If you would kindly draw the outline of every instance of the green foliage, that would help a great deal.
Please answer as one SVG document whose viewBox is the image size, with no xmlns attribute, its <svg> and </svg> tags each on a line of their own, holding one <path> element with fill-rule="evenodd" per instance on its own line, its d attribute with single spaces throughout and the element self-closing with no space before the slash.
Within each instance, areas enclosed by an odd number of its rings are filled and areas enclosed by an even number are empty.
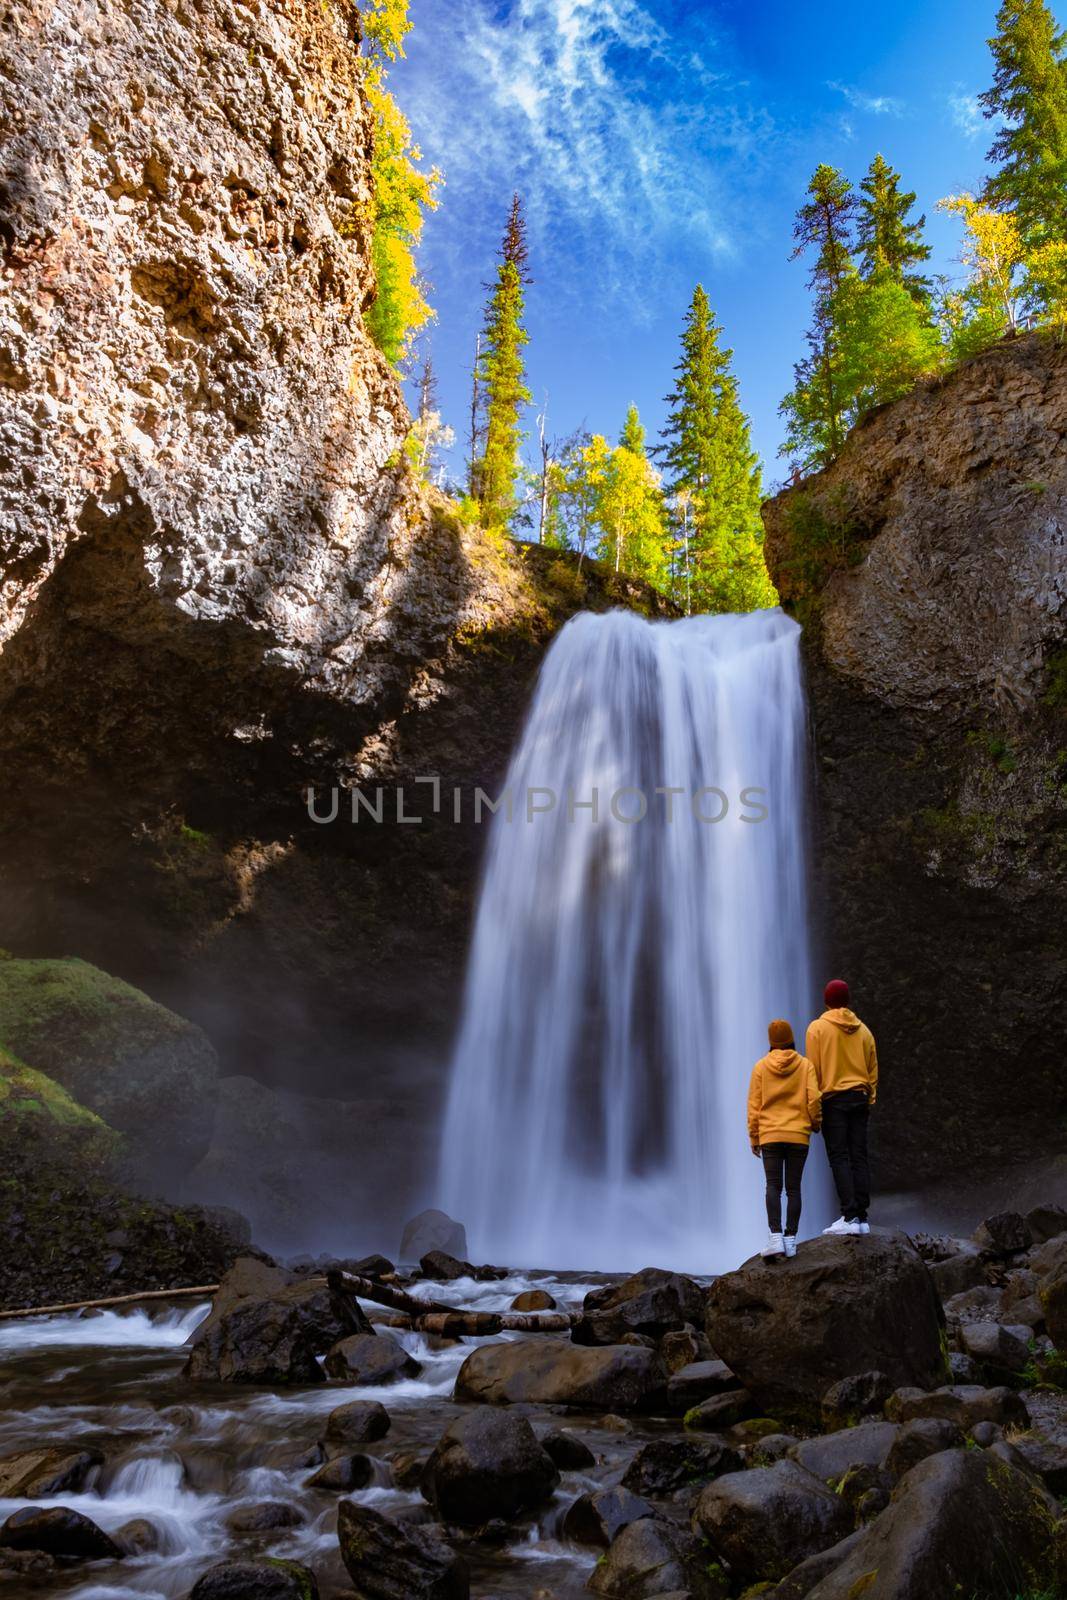
<svg viewBox="0 0 1067 1600">
<path fill-rule="evenodd" d="M 563 491 L 570 492 L 589 526 L 578 537 L 583 548 L 591 536 L 596 557 L 619 571 L 643 578 L 660 589 L 666 584 L 666 515 L 659 480 L 647 456 L 644 431 L 636 407 L 630 407 L 619 445 L 613 449 L 602 435 L 595 435 L 573 455 Z"/>
<path fill-rule="evenodd" d="M 881 268 L 865 281 L 853 272 L 843 282 L 838 303 L 840 334 L 840 387 L 849 420 L 859 420 L 872 408 L 907 394 L 920 378 L 938 371 L 945 354 L 937 331 L 930 321 L 925 307 L 890 268 Z"/>
<path fill-rule="evenodd" d="M 528 255 L 521 200 L 514 196 L 501 249 L 500 261 L 487 305 L 478 365 L 479 390 L 485 409 L 484 450 L 472 468 L 472 490 L 480 505 L 482 524 L 491 530 L 506 530 L 516 510 L 516 488 L 520 474 L 519 451 L 523 437 L 521 418 L 532 397 L 525 381 L 524 349 L 529 340 L 524 324 Z"/>
<path fill-rule="evenodd" d="M 998 209 L 1014 211 L 1028 251 L 1053 241 L 1067 241 L 1067 32 L 1060 29 L 1050 7 L 1042 0 L 1003 0 L 997 16 L 997 35 L 988 42 L 994 58 L 994 85 L 981 97 L 985 115 L 1003 119 L 989 151 L 989 160 L 999 166 L 987 181 L 983 198 Z"/>
<path fill-rule="evenodd" d="M 1067 649 L 1061 649 L 1050 656 L 1047 665 L 1046 685 L 1043 700 L 1045 705 L 1058 709 L 1067 707 Z"/>
<path fill-rule="evenodd" d="M 794 369 L 795 386 L 779 408 L 787 423 L 787 437 L 780 453 L 794 458 L 805 468 L 824 465 L 838 454 L 850 421 L 842 371 L 841 297 L 846 278 L 856 270 L 852 252 L 852 231 L 858 205 L 850 184 L 841 171 L 821 163 L 809 183 L 807 200 L 798 211 L 794 227 L 792 260 L 813 252 L 813 267 L 807 284 L 813 295 L 813 321 L 807 336 L 809 353 Z"/>
<path fill-rule="evenodd" d="M 923 238 L 925 215 L 912 222 L 909 215 L 916 201 L 916 192 L 900 193 L 900 176 L 879 152 L 874 158 L 860 186 L 862 194 L 858 203 L 857 244 L 861 252 L 861 272 L 866 279 L 874 279 L 887 274 L 897 283 L 903 285 L 911 297 L 923 308 L 929 303 L 930 287 L 929 279 L 911 270 L 930 259 L 931 250 Z"/>
<path fill-rule="evenodd" d="M 840 487 L 819 495 L 807 490 L 799 490 L 786 500 L 782 512 L 788 543 L 785 565 L 799 588 L 809 590 L 820 590 L 833 572 L 862 558 L 864 531 L 850 509 L 846 492 Z"/>
<path fill-rule="evenodd" d="M 1017 769 L 1017 758 L 1008 741 L 1004 736 L 994 732 L 971 730 L 966 736 L 966 742 L 970 745 L 982 749 L 989 757 L 995 767 L 1004 775 L 1009 775 Z"/>
<path fill-rule="evenodd" d="M 416 254 L 427 210 L 435 209 L 440 174 L 434 169 L 427 173 L 420 169 L 421 152 L 413 142 L 409 125 L 386 86 L 387 64 L 403 55 L 403 41 L 411 26 L 408 0 L 370 0 L 362 15 L 367 64 L 365 88 L 376 126 L 372 160 L 373 206 L 371 256 L 377 283 L 376 297 L 366 316 L 367 330 L 389 360 L 397 366 L 409 355 L 414 338 L 433 316 L 417 271 Z"/>
<path fill-rule="evenodd" d="M 702 285 L 696 286 L 684 328 L 675 388 L 666 399 L 670 409 L 657 453 L 664 467 L 666 495 L 675 504 L 674 589 L 689 609 L 714 612 L 745 612 L 777 604 L 777 597 L 763 561 L 762 484 L 758 459 L 752 448 L 749 423 L 740 406 L 737 380 L 732 370 L 732 350 L 721 348 L 721 333 Z M 677 508 L 683 511 L 682 539 L 677 538 Z"/>
</svg>

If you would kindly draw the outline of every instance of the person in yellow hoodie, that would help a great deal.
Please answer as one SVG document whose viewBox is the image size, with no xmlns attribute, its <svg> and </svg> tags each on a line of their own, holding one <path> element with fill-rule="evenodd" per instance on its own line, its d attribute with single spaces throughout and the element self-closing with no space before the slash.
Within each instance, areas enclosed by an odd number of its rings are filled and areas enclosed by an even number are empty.
<svg viewBox="0 0 1067 1600">
<path fill-rule="evenodd" d="M 819 1085 L 813 1064 L 795 1050 L 792 1026 L 779 1018 L 768 1027 L 770 1051 L 755 1064 L 751 1076 L 748 1100 L 748 1129 L 752 1154 L 762 1158 L 765 1175 L 769 1239 L 763 1257 L 795 1256 L 802 1201 L 801 1184 L 811 1133 L 820 1131 L 821 1117 Z M 784 1235 L 782 1229 L 781 1205 L 783 1182 L 787 1197 L 787 1214 Z"/>
<path fill-rule="evenodd" d="M 817 1072 L 822 1095 L 823 1122 L 826 1150 L 842 1210 L 842 1216 L 823 1232 L 833 1235 L 869 1234 L 870 1179 L 868 1149 L 868 1117 L 877 1100 L 878 1062 L 873 1034 L 850 1008 L 850 991 L 843 979 L 828 982 L 823 995 L 827 1010 L 806 1029 L 806 1052 Z"/>
</svg>

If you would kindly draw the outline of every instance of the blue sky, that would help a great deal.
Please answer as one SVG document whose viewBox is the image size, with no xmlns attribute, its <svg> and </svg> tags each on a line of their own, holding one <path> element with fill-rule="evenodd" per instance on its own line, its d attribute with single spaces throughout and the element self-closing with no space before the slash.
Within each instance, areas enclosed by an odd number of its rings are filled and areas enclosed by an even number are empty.
<svg viewBox="0 0 1067 1600">
<path fill-rule="evenodd" d="M 785 476 L 777 408 L 802 349 L 809 308 L 803 263 L 790 263 L 792 217 L 819 160 L 842 167 L 857 183 L 879 149 L 901 172 L 927 216 L 935 269 L 958 276 L 959 223 L 934 211 L 939 197 L 980 183 L 991 133 L 974 100 L 988 84 L 995 0 L 791 0 L 414 0 L 407 59 L 394 69 L 392 85 L 429 162 L 446 175 L 439 209 L 428 221 L 421 258 L 438 317 L 429 334 L 445 418 L 462 438 L 474 341 L 510 195 L 517 188 L 527 203 L 534 284 L 529 293 L 529 380 L 538 406 L 548 397 L 549 433 L 561 435 L 580 425 L 616 437 L 632 400 L 653 434 L 662 420 L 685 311 L 695 282 L 703 281 L 727 336 L 768 483 Z"/>
</svg>

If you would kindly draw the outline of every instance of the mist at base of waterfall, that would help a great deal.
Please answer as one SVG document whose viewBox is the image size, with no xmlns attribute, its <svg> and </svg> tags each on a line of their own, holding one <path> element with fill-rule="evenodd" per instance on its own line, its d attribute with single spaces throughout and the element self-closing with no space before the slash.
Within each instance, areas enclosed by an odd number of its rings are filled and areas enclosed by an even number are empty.
<svg viewBox="0 0 1067 1600">
<path fill-rule="evenodd" d="M 441 1144 L 440 1201 L 466 1224 L 473 1255 L 508 1263 L 627 1269 L 652 1264 L 696 1272 L 722 1271 L 755 1250 L 766 1234 L 761 1172 L 748 1147 L 745 1100 L 752 1063 L 767 1050 L 767 1023 L 778 1016 L 792 1020 L 798 1039 L 817 1010 L 810 953 L 807 812 L 809 748 L 797 625 L 779 611 L 653 623 L 622 611 L 573 618 L 550 648 L 505 784 L 512 801 L 492 822 Z M 832 1215 L 824 1157 L 816 1146 L 807 1172 L 805 1232 L 814 1231 Z"/>
</svg>

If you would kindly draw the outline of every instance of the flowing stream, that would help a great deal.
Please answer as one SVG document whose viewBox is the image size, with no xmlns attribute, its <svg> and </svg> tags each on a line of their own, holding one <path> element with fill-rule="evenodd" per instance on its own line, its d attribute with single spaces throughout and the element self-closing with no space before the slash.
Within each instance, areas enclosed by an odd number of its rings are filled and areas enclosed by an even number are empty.
<svg viewBox="0 0 1067 1600">
<path fill-rule="evenodd" d="M 731 1266 L 758 1246 L 764 1230 L 744 1119 L 747 1078 L 773 1017 L 790 1018 L 801 1036 L 812 1007 L 807 880 L 807 733 L 797 625 L 778 610 L 653 624 L 621 611 L 576 617 L 563 629 L 547 656 L 490 837 L 442 1143 L 441 1192 L 445 1206 L 464 1221 L 479 1259 L 613 1270 L 654 1263 L 700 1273 Z M 811 1163 L 806 1229 L 824 1222 L 822 1162 Z"/>
<path fill-rule="evenodd" d="M 374 1482 L 349 1497 L 416 1520 L 432 1519 L 419 1491 L 395 1486 L 390 1462 L 400 1452 L 426 1456 L 459 1410 L 451 1398 L 458 1368 L 478 1340 L 444 1341 L 412 1333 L 393 1333 L 424 1368 L 419 1377 L 376 1388 L 333 1384 L 278 1391 L 189 1383 L 181 1378 L 185 1340 L 209 1308 L 201 1306 L 0 1323 L 0 1455 L 58 1445 L 98 1449 L 105 1459 L 80 1492 L 25 1499 L 0 1497 L 0 1523 L 24 1505 L 58 1505 L 81 1511 L 113 1536 L 134 1521 L 149 1523 L 155 1548 L 123 1560 L 72 1564 L 39 1584 L 1 1583 L 4 1595 L 68 1596 L 68 1600 L 186 1600 L 198 1576 L 219 1560 L 270 1557 L 300 1561 L 314 1568 L 323 1600 L 352 1592 L 340 1558 L 336 1530 L 338 1493 L 310 1487 L 329 1411 L 356 1398 L 384 1403 L 392 1421 L 387 1437 L 364 1448 L 375 1460 Z M 653 1421 L 556 1416 L 531 1406 L 527 1411 L 538 1432 L 565 1426 L 591 1446 L 598 1464 L 587 1471 L 566 1473 L 553 1499 L 536 1516 L 517 1523 L 502 1546 L 473 1545 L 468 1550 L 474 1600 L 551 1595 L 556 1600 L 579 1600 L 598 1553 L 562 1540 L 558 1524 L 567 1505 L 584 1490 L 616 1482 L 628 1457 L 658 1430 Z M 578 1307 L 594 1281 L 565 1276 L 515 1274 L 500 1282 L 419 1283 L 414 1293 L 486 1310 L 506 1310 L 515 1295 L 531 1287 L 547 1288 L 562 1306 Z M 229 1524 L 235 1513 L 267 1502 L 282 1502 L 297 1514 L 299 1526 L 256 1534 L 236 1533 Z"/>
</svg>

